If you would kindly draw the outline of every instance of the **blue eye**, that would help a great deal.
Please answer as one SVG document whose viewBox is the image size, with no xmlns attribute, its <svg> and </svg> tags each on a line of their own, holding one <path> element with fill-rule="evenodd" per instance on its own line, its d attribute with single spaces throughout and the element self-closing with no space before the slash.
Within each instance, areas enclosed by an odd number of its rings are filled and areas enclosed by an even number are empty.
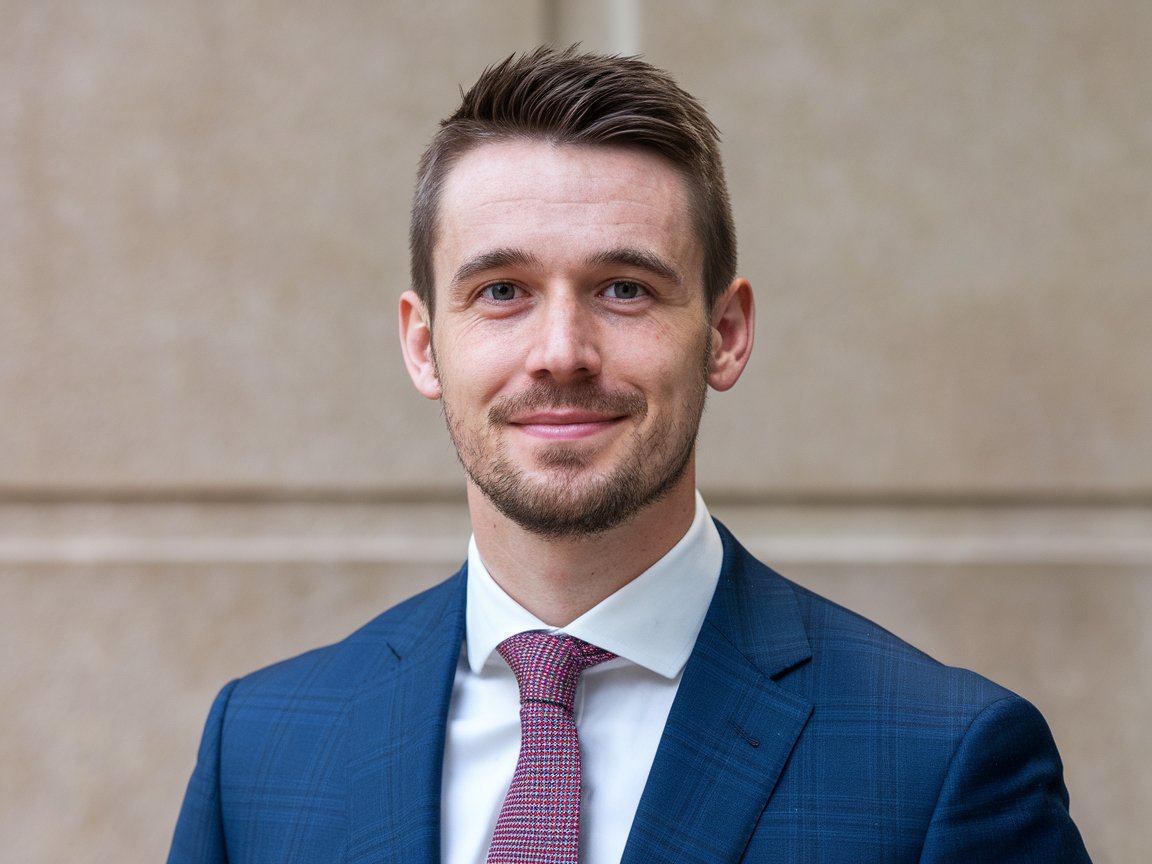
<svg viewBox="0 0 1152 864">
<path fill-rule="evenodd" d="M 517 298 L 519 289 L 515 285 L 505 282 L 498 282 L 487 286 L 481 290 L 481 295 L 487 299 L 497 301 L 509 301 Z"/>
<path fill-rule="evenodd" d="M 614 299 L 628 300 L 635 299 L 646 293 L 646 289 L 642 286 L 634 282 L 626 281 L 617 281 L 612 283 L 605 291 L 605 295 Z"/>
</svg>

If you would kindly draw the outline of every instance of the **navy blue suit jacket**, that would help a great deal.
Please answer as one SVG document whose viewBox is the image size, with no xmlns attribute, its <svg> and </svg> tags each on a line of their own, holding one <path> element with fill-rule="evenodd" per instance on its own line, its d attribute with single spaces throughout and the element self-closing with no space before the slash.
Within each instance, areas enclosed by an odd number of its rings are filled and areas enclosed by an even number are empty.
<svg viewBox="0 0 1152 864">
<path fill-rule="evenodd" d="M 1069 812 L 1059 756 L 1044 720 L 1028 702 L 973 673 L 943 666 L 866 620 L 790 582 L 755 560 L 721 527 L 726 552 L 721 578 L 671 711 L 627 844 L 624 864 L 747 862 L 1035 862 L 1045 864 L 1089 861 Z M 265 669 L 226 686 L 211 711 L 172 846 L 169 864 L 319 862 L 434 864 L 439 861 L 441 771 L 448 704 L 464 632 L 465 570 L 384 614 L 342 642 Z"/>
</svg>

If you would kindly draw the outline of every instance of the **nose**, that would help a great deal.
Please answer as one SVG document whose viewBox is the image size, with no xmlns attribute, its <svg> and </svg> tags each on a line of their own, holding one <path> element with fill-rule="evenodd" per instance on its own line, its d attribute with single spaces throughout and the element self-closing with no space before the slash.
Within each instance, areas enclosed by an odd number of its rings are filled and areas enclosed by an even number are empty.
<svg viewBox="0 0 1152 864">
<path fill-rule="evenodd" d="M 601 361 L 599 348 L 598 325 L 594 311 L 587 308 L 578 297 L 563 294 L 551 297 L 538 308 L 538 314 L 533 322 L 532 345 L 527 358 L 529 373 L 535 377 L 549 376 L 558 381 L 569 381 L 592 377 L 600 374 Z"/>
</svg>

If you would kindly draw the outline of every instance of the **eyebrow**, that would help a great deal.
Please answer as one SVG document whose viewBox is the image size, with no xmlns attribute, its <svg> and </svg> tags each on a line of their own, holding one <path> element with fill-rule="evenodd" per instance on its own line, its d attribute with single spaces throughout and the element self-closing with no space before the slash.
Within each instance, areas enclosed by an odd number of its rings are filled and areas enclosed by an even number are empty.
<svg viewBox="0 0 1152 864">
<path fill-rule="evenodd" d="M 635 248 L 621 247 L 597 253 L 586 259 L 586 267 L 622 266 L 645 271 L 679 286 L 683 285 L 683 278 L 677 269 L 652 252 Z M 477 276 L 488 271 L 514 267 L 540 267 L 540 259 L 526 250 L 514 247 L 504 247 L 483 252 L 464 262 L 454 273 L 451 285 L 457 287 Z"/>
<path fill-rule="evenodd" d="M 511 247 L 505 247 L 484 252 L 465 262 L 458 268 L 453 276 L 451 284 L 454 288 L 480 274 L 491 270 L 511 267 L 531 267 L 539 265 L 539 259 L 525 250 Z"/>
<path fill-rule="evenodd" d="M 598 253 L 587 260 L 588 266 L 623 266 L 643 270 L 678 286 L 683 285 L 683 278 L 677 269 L 653 253 L 643 249 L 627 248 L 618 248 Z"/>
</svg>

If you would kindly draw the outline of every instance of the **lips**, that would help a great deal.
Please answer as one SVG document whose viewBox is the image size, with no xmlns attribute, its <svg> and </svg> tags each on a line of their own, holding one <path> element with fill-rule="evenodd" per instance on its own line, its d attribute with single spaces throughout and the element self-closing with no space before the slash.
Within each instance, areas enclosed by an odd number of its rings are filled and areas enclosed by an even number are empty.
<svg viewBox="0 0 1152 864">
<path fill-rule="evenodd" d="M 534 411 L 508 418 L 508 422 L 514 425 L 533 425 L 537 424 L 552 425 L 585 424 L 590 423 L 607 422 L 618 419 L 623 415 L 572 408 L 557 408 Z"/>
<path fill-rule="evenodd" d="M 527 390 L 498 400 L 489 410 L 489 421 L 493 426 L 512 425 L 528 430 L 539 430 L 540 434 L 559 435 L 563 433 L 579 435 L 606 428 L 628 417 L 642 417 L 647 414 L 647 402 L 640 393 L 606 391 L 591 383 L 559 386 L 552 382 L 540 381 Z"/>
<path fill-rule="evenodd" d="M 554 440 L 574 440 L 589 437 L 612 427 L 623 420 L 624 415 L 616 414 L 608 414 L 582 409 L 550 409 L 512 416 L 507 423 L 532 436 Z"/>
</svg>

